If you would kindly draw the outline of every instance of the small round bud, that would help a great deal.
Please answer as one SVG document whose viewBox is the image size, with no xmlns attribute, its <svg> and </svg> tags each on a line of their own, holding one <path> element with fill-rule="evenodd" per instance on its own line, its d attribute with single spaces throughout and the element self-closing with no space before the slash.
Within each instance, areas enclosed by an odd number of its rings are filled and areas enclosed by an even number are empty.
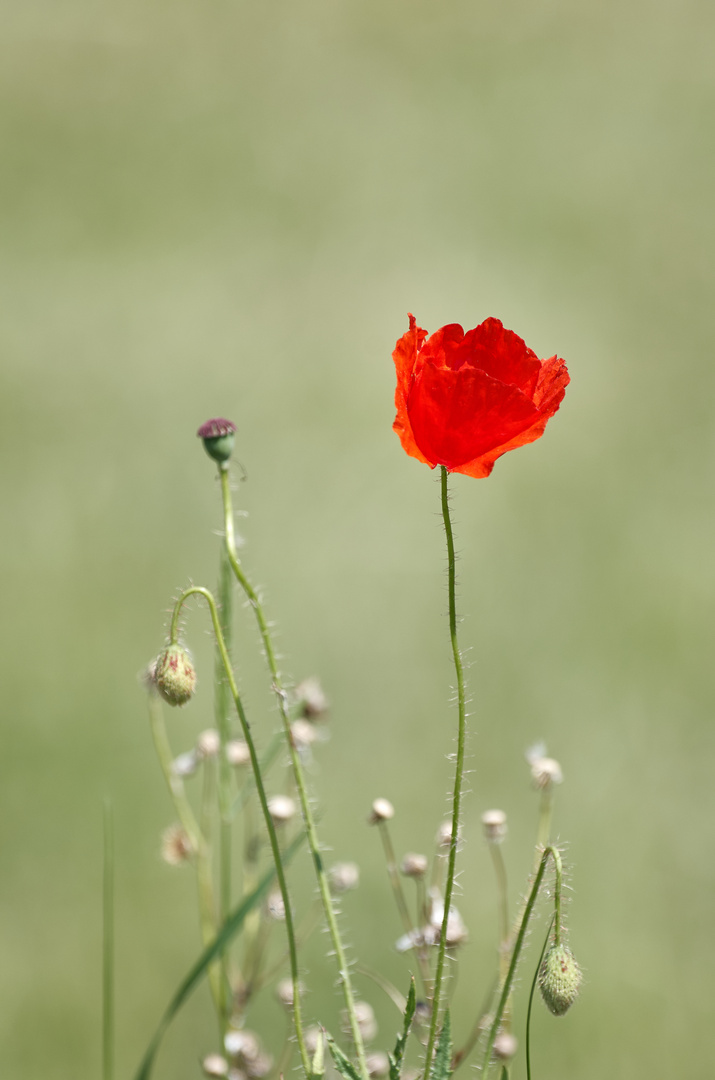
<svg viewBox="0 0 715 1080">
<path fill-rule="evenodd" d="M 318 677 L 312 676 L 303 680 L 294 690 L 293 694 L 300 711 L 301 717 L 309 719 L 316 719 L 327 711 L 329 704 Z"/>
<path fill-rule="evenodd" d="M 213 1053 L 208 1055 L 203 1059 L 202 1068 L 205 1076 L 212 1078 L 223 1078 L 228 1076 L 229 1068 L 228 1062 L 219 1054 Z"/>
<path fill-rule="evenodd" d="M 455 908 L 451 908 L 447 923 L 446 936 L 446 943 L 448 947 L 452 948 L 465 943 L 468 938 L 468 932 L 460 914 Z"/>
<path fill-rule="evenodd" d="M 366 1061 L 369 1077 L 373 1080 L 380 1080 L 388 1074 L 390 1070 L 390 1062 L 387 1053 L 383 1051 L 376 1051 L 366 1056 Z"/>
<path fill-rule="evenodd" d="M 373 1040 L 377 1034 L 378 1028 L 374 1012 L 370 1004 L 364 1001 L 357 1001 L 355 1004 L 355 1014 L 357 1021 L 357 1025 L 364 1042 L 369 1042 Z M 350 1023 L 347 1013 L 344 1009 L 341 1013 L 342 1030 L 347 1034 L 350 1034 Z"/>
<path fill-rule="evenodd" d="M 203 760 L 216 757 L 219 752 L 221 743 L 219 733 L 214 729 L 207 729 L 198 736 L 196 748 L 198 756 Z"/>
<path fill-rule="evenodd" d="M 509 1032 L 503 1031 L 496 1035 L 493 1045 L 493 1055 L 496 1060 L 502 1062 L 507 1062 L 511 1060 L 515 1057 L 518 1047 L 518 1041 L 514 1035 Z"/>
<path fill-rule="evenodd" d="M 228 461 L 233 451 L 236 427 L 231 421 L 223 418 L 215 418 L 204 423 L 197 431 L 197 436 L 202 439 L 204 448 L 209 456 L 220 464 Z"/>
<path fill-rule="evenodd" d="M 271 817 L 276 825 L 284 824 L 292 819 L 296 813 L 296 805 L 293 799 L 288 796 L 279 794 L 268 799 L 268 807 Z"/>
<path fill-rule="evenodd" d="M 258 1038 L 252 1031 L 245 1029 L 229 1029 L 224 1037 L 224 1046 L 227 1053 L 233 1058 L 241 1057 L 243 1061 L 254 1060 L 260 1053 L 260 1046 Z"/>
<path fill-rule="evenodd" d="M 563 782 L 563 775 L 560 764 L 553 758 L 544 757 L 533 760 L 530 764 L 532 778 L 535 788 L 542 790 Z"/>
<path fill-rule="evenodd" d="M 315 1024 L 308 1027 L 305 1031 L 305 1044 L 307 1052 L 311 1058 L 315 1055 L 319 1042 L 323 1036 L 322 1030 L 319 1025 Z"/>
<path fill-rule="evenodd" d="M 436 839 L 437 848 L 444 848 L 448 849 L 451 845 L 452 835 L 452 824 L 451 820 L 445 820 L 440 826 L 437 832 Z M 458 844 L 461 840 L 461 826 L 458 830 Z"/>
<path fill-rule="evenodd" d="M 562 944 L 552 946 L 545 955 L 539 973 L 539 985 L 542 997 L 549 1010 L 556 1016 L 564 1015 L 576 999 L 578 995 L 582 979 L 581 971 L 570 949 Z"/>
<path fill-rule="evenodd" d="M 157 657 L 155 672 L 155 685 L 166 702 L 173 706 L 180 706 L 186 704 L 194 694 L 196 685 L 196 673 L 188 651 L 182 646 L 178 644 L 171 644 Z"/>
<path fill-rule="evenodd" d="M 428 867 L 428 860 L 425 855 L 413 853 L 408 853 L 403 858 L 400 868 L 402 875 L 416 879 L 420 879 L 424 877 Z"/>
<path fill-rule="evenodd" d="M 255 1080 L 262 1080 L 271 1070 L 273 1066 L 273 1059 L 271 1055 L 266 1052 L 261 1052 L 255 1057 L 246 1061 L 244 1066 L 246 1076 Z"/>
<path fill-rule="evenodd" d="M 305 719 L 298 719 L 291 724 L 291 737 L 295 746 L 299 751 L 308 749 L 320 736 L 318 731 L 314 725 L 309 721 Z"/>
<path fill-rule="evenodd" d="M 177 756 L 172 763 L 172 772 L 175 777 L 182 779 L 187 778 L 195 774 L 199 764 L 196 752 L 193 750 Z"/>
<path fill-rule="evenodd" d="M 181 825 L 177 823 L 170 826 L 163 832 L 161 843 L 161 854 L 164 861 L 169 865 L 178 866 L 190 860 L 193 850 L 189 836 Z"/>
<path fill-rule="evenodd" d="M 497 844 L 502 843 L 507 834 L 507 816 L 504 811 L 497 809 L 492 809 L 483 813 L 481 819 L 484 831 L 485 838 L 487 842 Z"/>
<path fill-rule="evenodd" d="M 375 824 L 392 819 L 395 813 L 393 805 L 386 798 L 379 798 L 373 801 L 371 814 L 368 820 L 369 824 Z"/>
<path fill-rule="evenodd" d="M 228 762 L 232 767 L 237 768 L 244 767 L 250 763 L 250 752 L 247 743 L 241 739 L 230 740 L 226 745 L 226 758 Z"/>
<path fill-rule="evenodd" d="M 278 983 L 276 987 L 276 995 L 280 1003 L 286 1008 L 292 1008 L 294 1000 L 294 990 L 291 978 L 285 978 Z M 303 995 L 305 989 L 302 983 L 299 983 L 298 989 L 299 995 Z"/>
<path fill-rule="evenodd" d="M 333 865 L 328 872 L 329 883 L 331 890 L 334 894 L 341 894 L 358 888 L 359 882 L 359 867 L 354 862 L 341 862 Z"/>
</svg>

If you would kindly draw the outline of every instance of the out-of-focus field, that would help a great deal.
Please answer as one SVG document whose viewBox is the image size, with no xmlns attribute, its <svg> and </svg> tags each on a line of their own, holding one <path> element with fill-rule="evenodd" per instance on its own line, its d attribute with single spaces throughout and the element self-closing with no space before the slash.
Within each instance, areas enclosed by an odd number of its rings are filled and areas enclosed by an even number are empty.
<svg viewBox="0 0 715 1080">
<path fill-rule="evenodd" d="M 249 481 L 239 486 L 245 564 L 266 589 L 290 675 L 320 674 L 332 701 L 331 736 L 313 776 L 325 838 L 338 856 L 360 861 L 364 886 L 343 903 L 353 954 L 405 986 L 407 963 L 392 951 L 401 926 L 392 909 L 377 837 L 364 823 L 373 796 L 393 799 L 398 849 L 426 850 L 446 809 L 454 722 L 436 476 L 404 455 L 392 431 L 392 348 L 412 310 L 425 328 L 498 316 L 542 356 L 563 355 L 574 380 L 543 440 L 499 461 L 489 481 L 454 478 L 464 645 L 469 651 L 473 730 L 460 906 L 471 932 L 455 994 L 454 1025 L 466 1032 L 492 972 L 496 918 L 493 878 L 477 824 L 484 808 L 501 805 L 511 816 L 507 860 L 516 899 L 529 861 L 537 807 L 522 752 L 540 737 L 565 768 L 556 814 L 571 868 L 570 940 L 587 974 L 582 1000 L 564 1021 L 536 1013 L 535 1076 L 555 1080 L 712 1075 L 714 769 L 712 661 L 715 433 L 713 342 L 715 136 L 714 7 L 699 0 L 436 2 L 393 0 L 232 3 L 225 0 L 8 0 L 0 12 L 2 311 L 3 750 L 0 759 L 0 1073 L 5 1077 L 69 1080 L 100 1075 L 101 802 L 111 795 L 117 826 L 118 1078 L 129 1079 L 164 1004 L 198 951 L 192 879 L 158 860 L 159 833 L 173 818 L 151 745 L 139 672 L 162 644 L 166 610 L 178 585 L 215 582 L 218 489 L 194 431 L 210 415 L 232 416 Z M 156 1078 L 197 1077 L 199 1056 L 216 1046 L 207 993 L 199 993 L 169 1036 Z M 188 632 L 203 678 L 195 704 L 170 721 L 178 750 L 211 722 L 209 623 L 197 608 Z M 239 631 L 248 704 L 262 740 L 277 722 L 250 627 Z M 309 1011 L 336 1026 L 337 1004 L 320 934 L 306 957 Z M 391 1044 L 397 1015 L 363 979 Z M 255 1016 L 264 1034 L 285 1022 L 269 1000 Z M 519 1024 L 537 943 L 534 939 L 520 989 Z"/>
</svg>

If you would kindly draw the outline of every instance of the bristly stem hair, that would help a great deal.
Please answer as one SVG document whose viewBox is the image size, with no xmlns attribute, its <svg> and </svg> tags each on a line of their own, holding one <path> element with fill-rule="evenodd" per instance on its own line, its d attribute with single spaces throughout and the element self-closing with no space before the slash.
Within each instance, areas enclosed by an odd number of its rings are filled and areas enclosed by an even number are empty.
<svg viewBox="0 0 715 1080">
<path fill-rule="evenodd" d="M 367 1080 L 369 1075 L 363 1042 L 355 1008 L 355 999 L 345 952 L 341 938 L 320 849 L 314 818 L 309 802 L 302 768 L 292 735 L 286 691 L 283 686 L 268 624 L 259 596 L 244 573 L 236 553 L 233 513 L 228 462 L 221 462 L 219 466 L 223 503 L 225 545 L 229 561 L 237 581 L 244 592 L 254 612 L 279 709 L 299 798 L 308 844 L 313 861 L 321 900 L 337 963 L 352 1038 L 361 1075 Z"/>
<path fill-rule="evenodd" d="M 456 855 L 458 846 L 466 736 L 466 715 L 464 673 L 457 635 L 456 592 L 456 572 L 454 542 L 449 506 L 448 469 L 441 465 L 441 506 L 447 545 L 448 567 L 449 628 L 457 685 L 458 725 L 457 752 L 452 805 L 452 825 L 444 901 L 444 911 L 441 928 L 432 1002 L 432 1013 L 425 1060 L 424 1080 L 429 1078 L 435 1041 L 439 1023 L 441 994 L 444 975 L 448 923 L 455 879 Z"/>
</svg>

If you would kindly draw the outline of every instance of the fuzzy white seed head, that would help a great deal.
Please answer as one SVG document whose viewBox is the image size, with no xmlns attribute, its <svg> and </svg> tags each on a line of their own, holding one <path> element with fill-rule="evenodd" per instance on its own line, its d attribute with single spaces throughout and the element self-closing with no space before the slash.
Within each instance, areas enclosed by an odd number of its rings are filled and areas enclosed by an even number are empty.
<svg viewBox="0 0 715 1080">
<path fill-rule="evenodd" d="M 273 822 L 277 825 L 285 824 L 295 816 L 296 812 L 296 805 L 294 800 L 286 795 L 279 794 L 273 796 L 268 799 L 268 808 Z"/>
<path fill-rule="evenodd" d="M 493 809 L 484 812 L 481 817 L 485 838 L 489 843 L 502 843 L 507 834 L 507 816 L 504 811 L 497 809 Z"/>
<path fill-rule="evenodd" d="M 374 800 L 372 805 L 370 818 L 368 819 L 370 824 L 375 824 L 392 819 L 395 812 L 392 803 L 388 800 L 384 798 L 379 798 Z"/>
<path fill-rule="evenodd" d="M 203 760 L 216 757 L 219 752 L 221 743 L 219 733 L 214 729 L 207 729 L 198 736 L 196 748 L 198 756 Z"/>
</svg>

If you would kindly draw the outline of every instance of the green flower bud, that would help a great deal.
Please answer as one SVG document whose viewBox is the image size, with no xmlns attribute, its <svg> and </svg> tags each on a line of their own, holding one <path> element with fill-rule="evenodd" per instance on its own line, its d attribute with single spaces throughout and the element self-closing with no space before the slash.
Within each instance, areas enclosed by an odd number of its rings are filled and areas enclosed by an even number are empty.
<svg viewBox="0 0 715 1080">
<path fill-rule="evenodd" d="M 196 683 L 196 673 L 189 654 L 185 648 L 178 644 L 171 644 L 157 657 L 155 673 L 155 684 L 163 698 L 172 706 L 180 706 L 186 704 L 194 694 Z"/>
<path fill-rule="evenodd" d="M 539 986 L 542 997 L 549 1010 L 556 1016 L 564 1015 L 577 998 L 582 980 L 582 973 L 570 949 L 566 945 L 552 945 L 545 956 L 539 972 Z"/>
<path fill-rule="evenodd" d="M 220 464 L 224 463 L 230 458 L 234 448 L 235 426 L 231 421 L 223 418 L 216 418 L 208 421 L 199 428 L 197 434 L 203 441 L 204 449 L 211 458 Z"/>
</svg>

